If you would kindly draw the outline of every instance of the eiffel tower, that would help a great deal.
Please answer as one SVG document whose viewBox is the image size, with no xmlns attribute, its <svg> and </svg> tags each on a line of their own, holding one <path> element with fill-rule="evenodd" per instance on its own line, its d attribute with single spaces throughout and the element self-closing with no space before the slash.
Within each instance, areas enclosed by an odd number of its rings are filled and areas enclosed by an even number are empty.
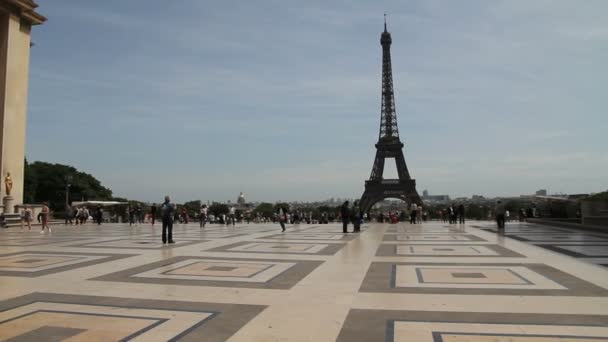
<svg viewBox="0 0 608 342">
<path fill-rule="evenodd" d="M 377 150 L 370 178 L 365 183 L 365 190 L 360 201 L 361 212 L 368 212 L 375 203 L 387 198 L 395 198 L 404 200 L 409 203 L 423 204 L 416 190 L 415 180 L 411 178 L 405 162 L 403 151 L 404 144 L 400 140 L 397 123 L 393 86 L 390 47 L 392 41 L 391 36 L 387 29 L 386 18 L 385 14 L 384 31 L 381 35 L 380 41 L 383 54 L 382 77 L 381 120 L 380 124 L 379 139 L 375 146 Z M 394 158 L 396 163 L 398 179 L 383 179 L 384 166 L 386 158 Z"/>
</svg>

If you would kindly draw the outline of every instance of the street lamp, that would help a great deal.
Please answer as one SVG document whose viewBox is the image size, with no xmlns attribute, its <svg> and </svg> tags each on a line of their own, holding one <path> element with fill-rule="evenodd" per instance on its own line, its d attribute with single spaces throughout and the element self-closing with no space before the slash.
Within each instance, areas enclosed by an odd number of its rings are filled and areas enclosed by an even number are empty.
<svg viewBox="0 0 608 342">
<path fill-rule="evenodd" d="M 70 176 L 66 176 L 65 181 L 66 181 L 65 200 L 65 207 L 66 211 L 69 205 L 69 190 L 71 186 L 72 177 Z"/>
</svg>

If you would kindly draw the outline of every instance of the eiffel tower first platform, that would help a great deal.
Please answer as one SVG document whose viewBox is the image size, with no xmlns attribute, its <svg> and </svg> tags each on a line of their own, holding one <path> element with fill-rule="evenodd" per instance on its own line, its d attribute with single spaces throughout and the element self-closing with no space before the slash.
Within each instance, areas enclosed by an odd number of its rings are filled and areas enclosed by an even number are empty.
<svg viewBox="0 0 608 342">
<path fill-rule="evenodd" d="M 397 123 L 393 85 L 390 46 L 392 42 L 391 35 L 387 30 L 386 19 L 380 41 L 383 55 L 382 76 L 381 119 L 380 125 L 379 140 L 375 146 L 377 150 L 370 178 L 365 183 L 365 190 L 360 201 L 361 212 L 368 212 L 375 203 L 387 198 L 395 198 L 403 200 L 409 203 L 423 204 L 416 190 L 415 180 L 411 178 L 404 158 L 403 149 L 404 145 L 400 140 Z M 394 158 L 396 163 L 398 179 L 383 179 L 384 166 L 386 158 Z"/>
</svg>

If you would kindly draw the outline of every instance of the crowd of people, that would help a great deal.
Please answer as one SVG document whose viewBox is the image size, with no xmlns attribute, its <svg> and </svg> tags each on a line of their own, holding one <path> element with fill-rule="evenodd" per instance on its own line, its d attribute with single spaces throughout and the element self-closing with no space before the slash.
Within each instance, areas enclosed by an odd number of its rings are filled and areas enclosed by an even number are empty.
<svg viewBox="0 0 608 342">
<path fill-rule="evenodd" d="M 314 216 L 312 212 L 304 212 L 300 210 L 289 211 L 287 207 L 280 205 L 276 207 L 276 212 L 269 218 L 263 217 L 258 213 L 253 214 L 249 212 L 238 214 L 234 206 L 228 208 L 228 213 L 213 216 L 209 211 L 209 207 L 205 204 L 201 205 L 199 212 L 192 216 L 198 220 L 201 230 L 210 222 L 235 226 L 237 221 L 254 222 L 274 222 L 279 224 L 283 233 L 286 229 L 286 224 L 314 223 L 325 224 L 337 220 L 342 223 L 343 233 L 348 233 L 348 225 L 352 224 L 354 233 L 360 232 L 361 224 L 365 221 L 375 220 L 380 223 L 386 222 L 390 223 L 407 222 L 411 224 L 419 224 L 429 219 L 429 213 L 419 204 L 413 203 L 404 210 L 397 211 L 380 212 L 373 216 L 368 213 L 363 213 L 357 200 L 350 206 L 349 201 L 345 201 L 335 215 L 327 212 L 322 212 Z M 147 223 L 155 225 L 157 216 L 161 217 L 163 229 L 163 243 L 174 243 L 172 236 L 173 223 L 180 223 L 187 224 L 192 220 L 186 207 L 182 207 L 180 211 L 167 195 L 164 202 L 159 206 L 152 204 L 148 210 L 144 210 L 141 205 L 127 205 L 125 212 L 130 226 Z M 65 213 L 65 225 L 84 225 L 90 220 L 99 225 L 103 222 L 104 211 L 102 207 L 89 208 L 85 205 L 75 206 L 67 205 Z M 443 221 L 450 224 L 465 224 L 465 206 L 461 204 L 451 204 L 433 213 Z M 504 231 L 505 223 L 511 219 L 511 214 L 502 201 L 498 200 L 493 212 L 499 231 Z M 45 202 L 36 218 L 42 227 L 41 233 L 52 230 L 49 225 L 50 211 L 48 206 Z M 31 206 L 24 206 L 21 212 L 21 229 L 31 229 L 34 214 Z M 517 213 L 518 221 L 525 221 L 527 217 L 533 217 L 535 208 L 524 209 L 520 208 Z"/>
</svg>

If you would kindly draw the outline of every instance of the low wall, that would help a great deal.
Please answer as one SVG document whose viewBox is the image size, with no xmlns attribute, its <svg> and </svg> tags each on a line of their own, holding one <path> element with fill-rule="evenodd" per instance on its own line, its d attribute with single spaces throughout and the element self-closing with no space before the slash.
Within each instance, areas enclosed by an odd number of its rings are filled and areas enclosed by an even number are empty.
<svg viewBox="0 0 608 342">
<path fill-rule="evenodd" d="M 586 225 L 595 225 L 602 226 L 608 229 L 608 201 L 598 200 L 582 200 L 581 203 L 582 223 Z"/>
<path fill-rule="evenodd" d="M 567 222 L 549 219 L 533 218 L 528 218 L 527 222 L 538 224 L 547 225 L 558 227 L 576 229 L 594 231 L 600 231 L 604 232 L 608 231 L 608 226 L 597 225 L 576 223 L 574 222 Z"/>
</svg>

